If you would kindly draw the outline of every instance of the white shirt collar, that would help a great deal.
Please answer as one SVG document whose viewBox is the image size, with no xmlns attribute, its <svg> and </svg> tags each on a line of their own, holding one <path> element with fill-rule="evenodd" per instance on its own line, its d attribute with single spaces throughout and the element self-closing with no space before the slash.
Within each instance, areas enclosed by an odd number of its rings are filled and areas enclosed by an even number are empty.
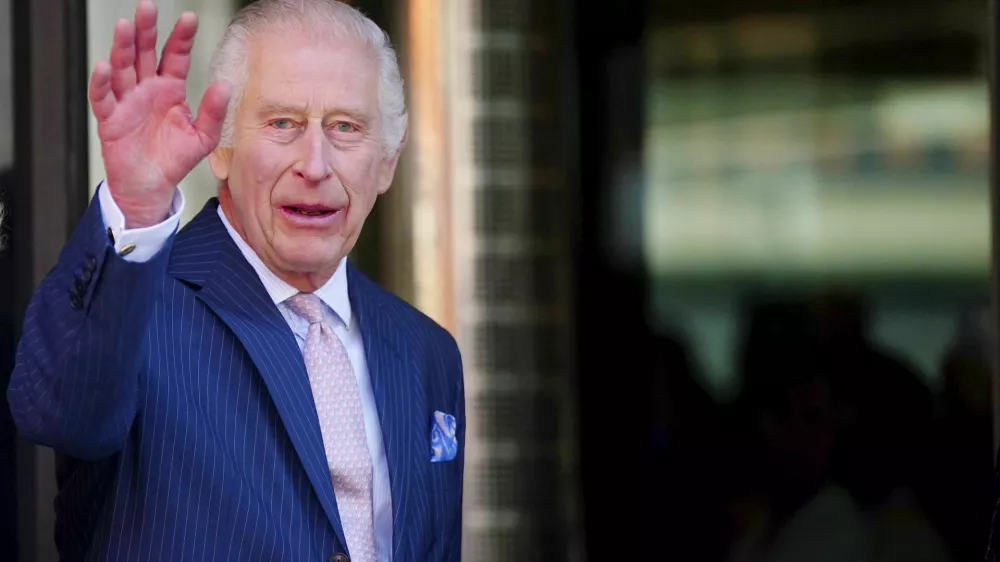
<svg viewBox="0 0 1000 562">
<path fill-rule="evenodd" d="M 276 305 L 299 293 L 299 291 L 281 279 L 265 265 L 257 255 L 234 229 L 220 206 L 217 210 L 219 216 L 229 234 L 245 258 L 253 268 L 262 282 L 267 292 Z M 346 267 L 346 256 L 341 261 L 333 276 L 321 287 L 314 292 L 319 298 L 339 316 L 346 326 L 350 326 L 352 312 L 349 297 Z"/>
</svg>

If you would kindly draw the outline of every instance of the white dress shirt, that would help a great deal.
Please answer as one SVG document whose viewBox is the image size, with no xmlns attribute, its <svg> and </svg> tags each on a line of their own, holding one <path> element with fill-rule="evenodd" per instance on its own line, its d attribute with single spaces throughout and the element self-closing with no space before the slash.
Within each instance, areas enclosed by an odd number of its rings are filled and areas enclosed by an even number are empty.
<svg viewBox="0 0 1000 562">
<path fill-rule="evenodd" d="M 375 399 L 367 366 L 362 337 L 357 319 L 352 313 L 349 295 L 345 256 L 332 277 L 314 293 L 326 305 L 323 310 L 326 323 L 332 328 L 345 347 L 358 382 L 369 451 L 373 465 L 373 502 L 374 530 L 379 562 L 389 562 L 391 558 L 392 530 L 392 507 L 389 475 Z M 178 228 L 185 200 L 180 189 L 175 192 L 170 218 L 152 227 L 125 230 L 125 217 L 102 181 L 98 196 L 105 224 L 113 231 L 116 251 L 121 252 L 127 245 L 135 248 L 123 258 L 135 262 L 149 261 Z M 308 330 L 308 321 L 292 311 L 285 301 L 300 292 L 272 272 L 234 229 L 219 206 L 218 214 L 232 239 L 255 271 L 272 300 L 292 330 L 299 347 L 303 351 Z"/>
</svg>

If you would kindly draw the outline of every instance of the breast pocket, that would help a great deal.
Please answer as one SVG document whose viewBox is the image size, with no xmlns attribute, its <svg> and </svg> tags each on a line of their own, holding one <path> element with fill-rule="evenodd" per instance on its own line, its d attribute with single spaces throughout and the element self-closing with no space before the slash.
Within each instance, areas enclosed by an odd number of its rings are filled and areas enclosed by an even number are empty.
<svg viewBox="0 0 1000 562">
<path fill-rule="evenodd" d="M 430 454 L 432 463 L 436 463 L 452 461 L 457 455 L 459 446 L 457 434 L 457 425 L 455 417 L 450 414 L 436 410 L 432 417 L 430 433 L 430 441 L 431 449 Z"/>
</svg>

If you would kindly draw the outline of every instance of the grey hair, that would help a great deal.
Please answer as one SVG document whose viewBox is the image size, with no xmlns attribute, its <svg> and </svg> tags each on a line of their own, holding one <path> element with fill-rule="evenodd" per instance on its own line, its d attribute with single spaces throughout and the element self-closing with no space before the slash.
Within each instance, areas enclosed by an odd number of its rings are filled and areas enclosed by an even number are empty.
<svg viewBox="0 0 1000 562">
<path fill-rule="evenodd" d="M 386 33 L 376 24 L 357 9 L 337 0 L 257 0 L 239 11 L 232 20 L 211 61 L 211 79 L 227 81 L 232 87 L 232 93 L 222 131 L 221 146 L 232 146 L 234 115 L 241 101 L 249 72 L 249 51 L 251 39 L 261 33 L 271 31 L 299 33 L 305 30 L 317 31 L 331 38 L 360 40 L 372 50 L 377 61 L 379 74 L 378 101 L 381 125 L 381 147 L 385 155 L 393 154 L 400 146 L 406 132 L 408 118 L 405 103 L 403 83 L 395 51 Z"/>
</svg>

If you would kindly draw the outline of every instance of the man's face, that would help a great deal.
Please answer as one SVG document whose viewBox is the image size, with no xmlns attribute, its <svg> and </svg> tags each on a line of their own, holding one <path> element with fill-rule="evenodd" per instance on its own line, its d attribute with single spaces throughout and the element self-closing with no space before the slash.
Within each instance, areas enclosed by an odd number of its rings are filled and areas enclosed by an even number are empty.
<svg viewBox="0 0 1000 562">
<path fill-rule="evenodd" d="M 322 285 L 333 274 L 342 258 L 351 250 L 378 195 L 385 192 L 391 183 L 399 153 L 385 157 L 381 144 L 382 125 L 378 108 L 378 75 L 375 54 L 358 40 L 315 40 L 313 35 L 304 33 L 294 37 L 265 34 L 254 39 L 249 60 L 249 73 L 242 100 L 234 115 L 233 146 L 215 150 L 210 160 L 215 175 L 221 180 L 220 203 L 231 223 L 271 270 L 301 291 L 310 291 Z"/>
</svg>

